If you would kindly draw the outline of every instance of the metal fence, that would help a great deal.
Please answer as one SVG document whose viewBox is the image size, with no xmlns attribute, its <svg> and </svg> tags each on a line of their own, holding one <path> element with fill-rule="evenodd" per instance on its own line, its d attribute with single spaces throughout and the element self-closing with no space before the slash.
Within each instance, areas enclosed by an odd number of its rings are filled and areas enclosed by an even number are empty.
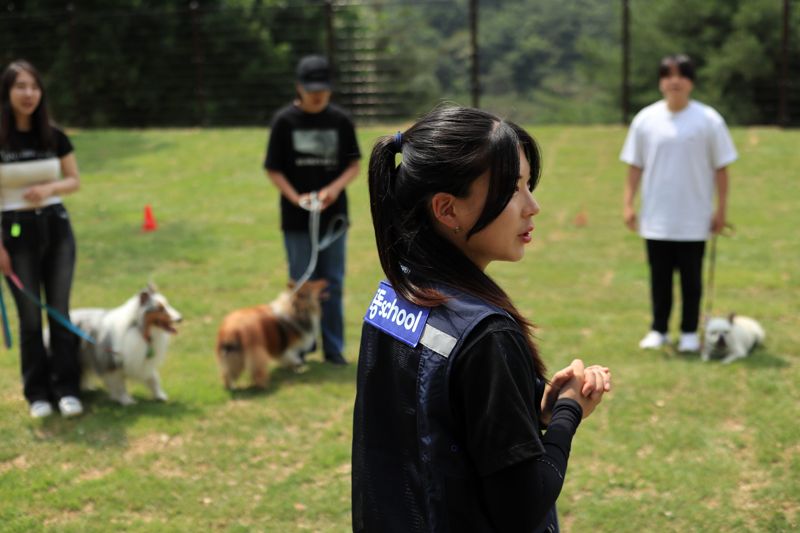
<svg viewBox="0 0 800 533">
<path fill-rule="evenodd" d="M 627 122 L 630 113 L 657 95 L 655 86 L 637 87 L 627 78 L 638 62 L 652 62 L 645 44 L 627 31 L 633 17 L 647 7 L 647 0 L 622 0 L 597 3 L 602 12 L 572 25 L 574 31 L 603 36 L 605 64 L 593 65 L 597 58 L 568 58 L 592 83 L 590 93 L 575 91 L 573 78 L 557 79 L 538 92 L 522 92 L 509 81 L 520 77 L 503 69 L 535 72 L 542 57 L 520 57 L 505 66 L 486 58 L 481 44 L 502 38 L 482 23 L 493 9 L 507 9 L 513 2 L 459 0 L 295 0 L 276 5 L 261 2 L 185 1 L 175 3 L 91 0 L 23 2 L 0 1 L 0 58 L 4 64 L 20 56 L 33 62 L 44 74 L 51 107 L 55 116 L 68 125 L 135 127 L 175 125 L 264 125 L 277 108 L 287 104 L 294 96 L 294 65 L 303 54 L 324 52 L 333 60 L 336 76 L 335 100 L 351 111 L 360 123 L 408 120 L 444 100 L 480 106 L 523 120 L 574 122 Z M 754 86 L 754 99 L 768 110 L 767 122 L 786 124 L 800 121 L 799 59 L 789 53 L 788 0 L 774 0 L 784 4 L 784 62 L 780 77 Z M 596 70 L 613 70 L 598 77 Z M 558 0 L 542 0 L 555 6 Z"/>
</svg>

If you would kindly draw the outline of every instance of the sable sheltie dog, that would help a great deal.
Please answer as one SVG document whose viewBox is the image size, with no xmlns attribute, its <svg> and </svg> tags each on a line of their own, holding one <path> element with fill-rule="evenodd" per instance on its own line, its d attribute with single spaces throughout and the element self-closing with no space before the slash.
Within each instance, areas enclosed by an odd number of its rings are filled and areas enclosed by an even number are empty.
<svg viewBox="0 0 800 533">
<path fill-rule="evenodd" d="M 155 399 L 165 401 L 169 398 L 161 386 L 158 369 L 165 360 L 170 339 L 176 331 L 174 325 L 182 321 L 182 316 L 153 285 L 149 284 L 146 288 L 130 298 L 122 305 L 113 309 L 93 308 L 74 309 L 70 311 L 70 318 L 73 323 L 94 338 L 98 343 L 93 344 L 81 338 L 79 352 L 82 369 L 81 387 L 89 389 L 94 375 L 103 381 L 112 399 L 123 405 L 136 403 L 126 389 L 126 379 L 136 379 L 146 384 Z"/>
<path fill-rule="evenodd" d="M 297 368 L 303 364 L 303 354 L 312 350 L 320 331 L 320 321 L 321 311 L 320 300 L 327 285 L 327 280 L 313 280 L 305 283 L 295 292 L 293 281 L 272 303 L 236 310 L 227 315 L 220 325 L 216 347 L 216 354 L 224 386 L 230 390 L 245 368 L 249 370 L 253 386 L 265 388 L 269 380 L 269 360 L 274 360 L 286 367 Z"/>
</svg>

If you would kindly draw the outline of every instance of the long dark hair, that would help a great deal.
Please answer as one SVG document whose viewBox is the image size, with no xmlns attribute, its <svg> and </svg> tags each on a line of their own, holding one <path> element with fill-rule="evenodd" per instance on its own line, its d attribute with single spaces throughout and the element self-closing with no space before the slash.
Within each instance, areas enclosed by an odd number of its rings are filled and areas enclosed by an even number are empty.
<svg viewBox="0 0 800 533">
<path fill-rule="evenodd" d="M 18 59 L 8 65 L 0 78 L 0 147 L 8 147 L 10 132 L 17 127 L 10 101 L 10 92 L 20 72 L 25 71 L 34 78 L 41 91 L 41 99 L 31 118 L 32 131 L 37 135 L 43 148 L 53 148 L 54 141 L 50 119 L 47 108 L 46 94 L 42 79 L 37 69 L 27 61 Z"/>
<path fill-rule="evenodd" d="M 531 167 L 531 190 L 537 185 L 540 174 L 541 156 L 535 140 L 519 126 L 477 109 L 458 107 L 441 107 L 428 114 L 406 131 L 398 135 L 379 138 L 372 151 L 369 166 L 369 187 L 371 211 L 380 261 L 385 275 L 402 297 L 415 304 L 430 307 L 444 303 L 448 298 L 434 288 L 434 284 L 449 285 L 497 306 L 508 312 L 524 332 L 537 372 L 544 377 L 545 369 L 532 336 L 533 325 L 521 315 L 505 292 L 454 245 L 435 231 L 429 208 L 432 196 L 441 191 L 463 198 L 468 195 L 471 184 L 488 170 L 490 179 L 485 205 L 475 225 L 468 230 L 467 238 L 486 227 L 501 213 L 512 197 L 519 177 L 519 148 L 523 151 Z M 401 152 L 402 162 L 396 166 L 395 156 Z"/>
</svg>

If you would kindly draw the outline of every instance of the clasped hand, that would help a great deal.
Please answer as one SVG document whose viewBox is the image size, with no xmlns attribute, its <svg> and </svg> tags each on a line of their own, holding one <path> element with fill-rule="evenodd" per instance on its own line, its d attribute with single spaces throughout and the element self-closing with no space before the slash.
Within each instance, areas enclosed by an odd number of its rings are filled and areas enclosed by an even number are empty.
<svg viewBox="0 0 800 533">
<path fill-rule="evenodd" d="M 337 200 L 341 192 L 342 191 L 333 185 L 329 185 L 316 192 L 320 207 L 320 211 L 324 210 Z M 300 206 L 311 205 L 311 198 L 314 193 L 304 193 L 299 195 L 297 203 Z"/>
<path fill-rule="evenodd" d="M 580 404 L 583 411 L 583 418 L 588 417 L 600 402 L 605 392 L 611 391 L 611 373 L 607 367 L 596 365 L 585 367 L 583 361 L 575 358 L 569 366 L 555 373 L 550 382 L 546 387 L 542 400 L 542 408 L 541 421 L 545 424 L 549 424 L 552 414 L 552 409 L 558 398 L 571 398 Z"/>
<path fill-rule="evenodd" d="M 40 185 L 34 185 L 26 190 L 23 195 L 24 199 L 33 204 L 39 204 L 47 198 L 53 195 L 53 191 L 49 184 L 42 184 Z"/>
</svg>

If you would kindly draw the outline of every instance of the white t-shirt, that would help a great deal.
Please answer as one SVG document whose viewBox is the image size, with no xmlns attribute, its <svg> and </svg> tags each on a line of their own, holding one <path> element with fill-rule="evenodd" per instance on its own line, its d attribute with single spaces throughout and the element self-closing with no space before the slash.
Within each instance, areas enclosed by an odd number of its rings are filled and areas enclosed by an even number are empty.
<svg viewBox="0 0 800 533">
<path fill-rule="evenodd" d="M 693 100 L 682 110 L 674 113 L 668 109 L 666 101 L 662 100 L 642 109 L 632 121 L 620 158 L 623 162 L 643 169 L 641 187 L 641 205 L 639 223 L 639 234 L 646 239 L 680 241 L 703 241 L 708 239 L 713 212 L 714 180 L 716 170 L 732 163 L 738 156 L 723 118 L 713 108 Z"/>
</svg>

